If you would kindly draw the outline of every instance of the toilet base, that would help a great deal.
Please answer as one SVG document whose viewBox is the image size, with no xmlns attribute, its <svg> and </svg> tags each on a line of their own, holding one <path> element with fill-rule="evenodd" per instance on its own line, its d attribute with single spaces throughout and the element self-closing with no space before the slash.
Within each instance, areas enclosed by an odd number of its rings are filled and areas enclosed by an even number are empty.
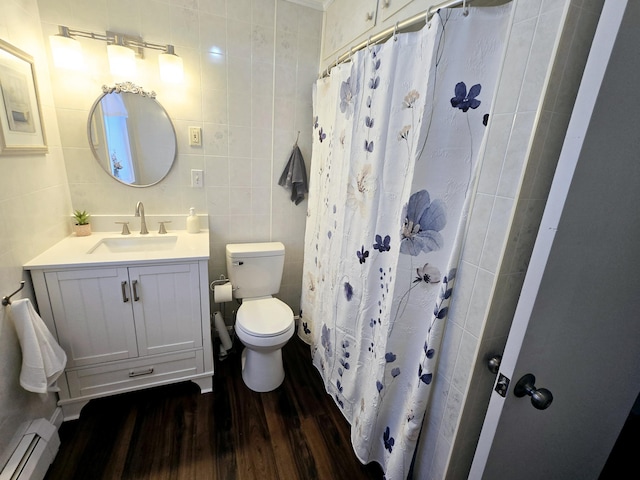
<svg viewBox="0 0 640 480">
<path fill-rule="evenodd" d="M 242 353 L 242 377 L 246 386 L 253 391 L 258 392 L 268 392 L 274 390 L 282 384 L 285 376 L 282 359 L 282 350 L 278 349 L 271 351 L 258 351 L 245 347 Z"/>
</svg>

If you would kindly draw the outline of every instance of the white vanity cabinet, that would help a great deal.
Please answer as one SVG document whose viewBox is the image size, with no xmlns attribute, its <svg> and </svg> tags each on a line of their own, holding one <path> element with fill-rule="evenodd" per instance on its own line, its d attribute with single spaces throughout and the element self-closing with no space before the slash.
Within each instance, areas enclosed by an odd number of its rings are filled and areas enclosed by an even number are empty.
<svg viewBox="0 0 640 480">
<path fill-rule="evenodd" d="M 68 354 L 67 368 L 79 367 L 113 361 L 202 347 L 200 292 L 197 263 L 143 266 L 127 268 L 95 268 L 44 272 L 48 296 L 61 345 Z"/>
<path fill-rule="evenodd" d="M 65 420 L 77 418 L 82 407 L 93 398 L 182 381 L 191 380 L 199 385 L 203 393 L 212 390 L 213 362 L 209 310 L 208 247 L 203 239 L 198 239 L 206 250 L 206 258 L 193 256 L 198 245 L 189 244 L 184 247 L 188 252 L 183 259 L 153 259 L 149 261 L 114 261 L 103 257 L 104 262 L 86 262 L 86 258 L 65 258 L 68 263 L 53 264 L 49 257 L 59 258 L 66 253 L 39 257 L 24 267 L 30 270 L 40 315 L 68 356 L 65 372 L 58 380 L 60 402 Z M 79 245 L 79 240 L 71 238 L 67 242 L 75 241 L 74 247 Z M 84 246 L 79 251 L 88 251 Z"/>
</svg>

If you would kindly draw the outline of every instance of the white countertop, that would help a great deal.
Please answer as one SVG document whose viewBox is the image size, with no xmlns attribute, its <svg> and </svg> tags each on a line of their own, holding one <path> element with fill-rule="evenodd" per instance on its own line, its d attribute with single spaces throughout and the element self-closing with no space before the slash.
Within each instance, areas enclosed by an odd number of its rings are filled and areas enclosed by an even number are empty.
<svg viewBox="0 0 640 480">
<path fill-rule="evenodd" d="M 190 260 L 205 260 L 209 258 L 209 233 L 206 229 L 194 234 L 190 234 L 183 230 L 170 231 L 166 234 L 161 235 L 155 232 L 142 236 L 136 232 L 132 232 L 131 235 L 124 236 L 117 232 L 93 232 L 90 236 L 80 237 L 70 235 L 28 262 L 23 267 L 28 270 L 58 268 L 111 266 L 120 265 L 129 265 L 139 263 L 163 263 Z M 166 238 L 172 236 L 177 237 L 175 245 L 172 249 L 131 252 L 123 252 L 113 253 L 99 249 L 93 253 L 89 253 L 93 247 L 104 239 L 130 239 L 134 242 L 137 237 L 145 237 L 145 239 Z"/>
</svg>

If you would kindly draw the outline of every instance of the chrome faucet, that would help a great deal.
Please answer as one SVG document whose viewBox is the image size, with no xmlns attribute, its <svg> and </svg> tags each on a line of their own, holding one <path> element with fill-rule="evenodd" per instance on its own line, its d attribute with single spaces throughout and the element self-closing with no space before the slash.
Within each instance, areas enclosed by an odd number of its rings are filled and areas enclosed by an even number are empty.
<svg viewBox="0 0 640 480">
<path fill-rule="evenodd" d="M 140 201 L 136 203 L 135 216 L 137 217 L 141 217 L 141 227 L 140 234 L 143 235 L 148 234 L 149 232 L 147 228 L 146 222 L 145 218 L 144 207 L 141 201 Z"/>
</svg>

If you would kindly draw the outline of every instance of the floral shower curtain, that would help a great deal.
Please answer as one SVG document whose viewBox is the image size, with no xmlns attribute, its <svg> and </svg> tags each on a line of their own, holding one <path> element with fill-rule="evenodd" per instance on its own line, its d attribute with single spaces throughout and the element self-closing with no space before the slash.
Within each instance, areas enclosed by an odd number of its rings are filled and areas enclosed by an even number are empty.
<svg viewBox="0 0 640 480">
<path fill-rule="evenodd" d="M 455 289 L 456 270 L 477 160 L 487 124 L 510 11 L 509 5 L 501 7 L 441 10 L 422 31 L 401 34 L 379 46 L 371 46 L 354 54 L 351 62 L 333 68 L 330 77 L 317 80 L 314 91 L 314 137 L 305 246 L 300 337 L 311 345 L 314 364 L 322 375 L 327 390 L 352 426 L 352 444 L 361 462 L 376 461 L 384 467 L 387 479 L 406 478 L 427 406 L 450 300 Z"/>
</svg>

